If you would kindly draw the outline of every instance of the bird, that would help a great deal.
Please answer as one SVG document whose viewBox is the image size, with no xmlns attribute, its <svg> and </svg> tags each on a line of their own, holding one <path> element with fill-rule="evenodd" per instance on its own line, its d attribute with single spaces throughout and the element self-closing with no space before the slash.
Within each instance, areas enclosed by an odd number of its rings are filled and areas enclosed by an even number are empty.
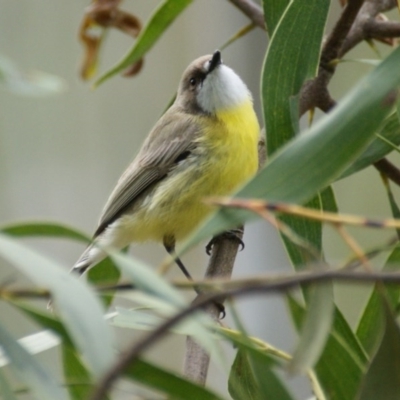
<svg viewBox="0 0 400 400">
<path fill-rule="evenodd" d="M 97 264 L 107 256 L 107 249 L 120 250 L 133 243 L 152 241 L 161 242 L 187 277 L 191 276 L 175 252 L 176 243 L 188 237 L 215 208 L 203 200 L 208 197 L 229 195 L 256 173 L 258 165 L 258 153 L 257 148 L 260 128 L 253 104 L 252 96 L 246 85 L 234 70 L 223 63 L 219 49 L 213 54 L 203 56 L 193 61 L 185 70 L 180 81 L 175 100 L 171 106 L 161 117 L 150 132 L 133 161 L 121 176 L 105 205 L 91 242 L 74 265 L 73 270 L 83 273 Z"/>
</svg>

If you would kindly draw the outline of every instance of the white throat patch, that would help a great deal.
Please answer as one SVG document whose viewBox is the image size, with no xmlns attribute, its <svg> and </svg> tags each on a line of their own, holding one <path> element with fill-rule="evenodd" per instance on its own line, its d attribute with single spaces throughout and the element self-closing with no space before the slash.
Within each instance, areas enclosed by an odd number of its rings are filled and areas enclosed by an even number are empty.
<svg viewBox="0 0 400 400">
<path fill-rule="evenodd" d="M 236 73 L 230 68 L 223 64 L 222 63 L 207 75 L 197 95 L 197 101 L 200 107 L 206 112 L 213 113 L 219 110 L 228 109 L 236 106 L 250 99 L 251 101 L 251 95 L 246 85 Z M 205 69 L 207 69 L 209 61 L 205 65 Z"/>
</svg>

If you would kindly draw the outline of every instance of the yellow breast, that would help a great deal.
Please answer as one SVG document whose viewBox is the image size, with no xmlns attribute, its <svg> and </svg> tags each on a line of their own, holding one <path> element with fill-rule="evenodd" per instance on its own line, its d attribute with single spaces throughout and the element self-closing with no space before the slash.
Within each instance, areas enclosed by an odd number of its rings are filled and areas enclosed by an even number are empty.
<svg viewBox="0 0 400 400">
<path fill-rule="evenodd" d="M 228 195 L 256 173 L 258 164 L 257 146 L 259 134 L 259 125 L 250 100 L 245 103 L 232 109 L 218 112 L 216 118 L 202 117 L 199 121 L 203 129 L 202 133 L 198 139 L 198 155 L 194 164 L 187 166 L 182 164 L 181 168 L 159 183 L 157 188 L 145 203 L 134 219 L 129 221 L 132 241 L 161 240 L 165 236 L 172 236 L 179 240 L 191 233 L 213 209 L 204 203 L 204 199 L 208 197 Z"/>
</svg>

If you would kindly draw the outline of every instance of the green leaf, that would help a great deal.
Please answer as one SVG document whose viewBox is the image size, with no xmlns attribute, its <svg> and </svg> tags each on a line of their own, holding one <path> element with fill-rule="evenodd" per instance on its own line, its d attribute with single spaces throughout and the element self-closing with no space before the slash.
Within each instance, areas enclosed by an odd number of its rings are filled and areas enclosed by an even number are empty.
<svg viewBox="0 0 400 400">
<path fill-rule="evenodd" d="M 108 79 L 122 71 L 142 58 L 152 47 L 163 34 L 169 26 L 178 16 L 193 0 L 165 0 L 155 11 L 137 39 L 133 47 L 120 62 L 99 78 L 94 86 L 98 86 Z"/>
<path fill-rule="evenodd" d="M 261 400 L 265 399 L 272 400 L 292 400 L 293 398 L 272 369 L 271 363 L 264 357 L 258 353 L 254 352 L 250 352 L 242 348 L 238 350 L 233 364 L 231 370 L 228 383 L 228 389 L 230 394 L 234 400 Z"/>
<path fill-rule="evenodd" d="M 53 314 L 44 311 L 24 302 L 16 301 L 9 300 L 10 303 L 31 318 L 37 323 L 43 327 L 49 329 L 57 334 L 62 340 L 65 343 L 72 346 L 73 343 L 67 331 L 61 321 L 59 321 Z"/>
<path fill-rule="evenodd" d="M 350 167 L 348 167 L 342 174 L 339 179 L 349 176 L 369 166 L 384 157 L 388 154 L 393 151 L 393 147 L 379 137 L 375 137 L 369 145 Z M 380 135 L 391 142 L 396 145 L 400 145 L 400 124 L 398 119 L 396 113 L 393 113 L 385 120 L 383 126 L 377 131 Z"/>
<path fill-rule="evenodd" d="M 385 302 L 383 311 L 385 322 L 385 327 L 382 340 L 374 356 L 364 377 L 357 400 L 374 400 L 378 399 L 393 400 L 398 400 L 400 391 L 400 331 L 394 316 Z"/>
<path fill-rule="evenodd" d="M 67 399 L 66 393 L 55 380 L 53 376 L 31 355 L 10 335 L 4 327 L 0 323 L 0 341 L 3 350 L 11 361 L 11 364 L 18 374 L 21 380 L 28 385 L 39 399 L 47 400 L 61 399 L 59 400 Z"/>
<path fill-rule="evenodd" d="M 121 275 L 120 271 L 112 260 L 108 257 L 99 263 L 93 268 L 89 269 L 87 273 L 88 282 L 95 286 L 108 285 L 112 286 L 117 284 L 119 280 Z M 113 301 L 114 295 L 116 291 L 110 291 L 105 295 L 101 296 L 103 303 L 105 307 L 109 307 Z"/>
<path fill-rule="evenodd" d="M 70 239 L 88 243 L 91 240 L 88 236 L 72 227 L 67 226 L 63 224 L 52 222 L 26 222 L 22 223 L 16 223 L 4 226 L 0 228 L 0 231 L 9 235 L 21 237 L 32 236 L 38 236 L 60 238 Z"/>
<path fill-rule="evenodd" d="M 365 354 L 358 341 L 338 309 L 335 309 L 334 323 L 323 351 L 315 368 L 315 372 L 320 383 L 327 398 L 331 400 L 353 400 L 357 392 L 359 384 L 361 381 L 367 360 Z M 297 329 L 301 328 L 302 321 L 305 315 L 305 310 L 291 296 L 287 296 L 290 309 Z"/>
<path fill-rule="evenodd" d="M 38 285 L 48 287 L 52 293 L 55 307 L 63 319 L 71 337 L 84 356 L 95 376 L 101 376 L 113 363 L 115 356 L 113 352 L 114 344 L 111 330 L 103 318 L 103 311 L 99 300 L 84 282 L 72 276 L 54 261 L 49 259 L 12 239 L 0 233 L 0 256 L 19 269 Z"/>
<path fill-rule="evenodd" d="M 156 366 L 139 358 L 125 370 L 124 375 L 126 377 L 134 380 L 149 387 L 160 391 L 171 396 L 175 400 L 186 400 L 189 398 L 192 400 L 222 400 L 222 398 L 209 390 L 181 377 L 174 373 Z"/>
<path fill-rule="evenodd" d="M 290 2 L 290 0 L 263 0 L 264 16 L 269 36 L 271 38 L 287 6 Z"/>
<path fill-rule="evenodd" d="M 299 341 L 294 352 L 292 361 L 289 366 L 290 370 L 296 372 L 305 372 L 317 362 L 323 350 L 331 330 L 334 309 L 333 296 L 333 285 L 329 283 L 326 285 L 316 285 L 312 287 L 312 291 L 308 294 L 310 299 L 307 308 L 306 315 L 303 322 Z"/>
<path fill-rule="evenodd" d="M 374 290 L 371 295 L 361 316 L 356 332 L 359 339 L 368 354 L 371 354 L 376 348 L 378 342 L 382 336 L 382 332 L 384 328 L 382 324 L 382 307 L 381 302 L 382 290 L 375 286 Z M 394 271 L 399 269 L 400 257 L 400 245 L 397 245 L 389 256 L 383 268 L 384 271 Z M 386 299 L 391 307 L 396 308 L 400 293 L 400 286 L 388 285 L 385 290 L 386 294 Z"/>
<path fill-rule="evenodd" d="M 400 83 L 400 48 L 398 48 L 375 69 L 358 83 L 342 100 L 332 112 L 324 116 L 307 131 L 297 136 L 273 156 L 264 169 L 237 193 L 235 197 L 240 198 L 258 198 L 271 201 L 303 204 L 317 193 L 339 177 L 344 170 L 356 159 L 373 138 L 376 131 L 384 119 L 390 112 L 392 107 L 390 95 Z M 255 219 L 255 215 L 250 212 L 223 208 L 207 220 L 187 241 L 184 245 L 185 249 L 214 234 L 242 224 L 247 221 Z M 335 159 L 332 163 L 332 154 L 335 154 Z"/>
<path fill-rule="evenodd" d="M 267 51 L 262 74 L 262 94 L 264 113 L 264 118 L 267 135 L 267 145 L 268 155 L 272 154 L 285 143 L 290 140 L 299 129 L 298 124 L 297 97 L 304 82 L 313 77 L 317 72 L 322 39 L 330 2 L 329 0 L 294 0 L 287 7 L 273 35 Z M 292 109 L 296 110 L 293 116 Z"/>
<path fill-rule="evenodd" d="M 88 399 L 93 389 L 93 385 L 91 381 L 91 377 L 88 371 L 82 363 L 75 349 L 67 344 L 62 344 L 62 350 L 64 377 L 71 400 L 77 400 Z"/>
<path fill-rule="evenodd" d="M 4 400 L 18 400 L 3 373 L 1 369 L 0 370 L 0 397 Z"/>
</svg>

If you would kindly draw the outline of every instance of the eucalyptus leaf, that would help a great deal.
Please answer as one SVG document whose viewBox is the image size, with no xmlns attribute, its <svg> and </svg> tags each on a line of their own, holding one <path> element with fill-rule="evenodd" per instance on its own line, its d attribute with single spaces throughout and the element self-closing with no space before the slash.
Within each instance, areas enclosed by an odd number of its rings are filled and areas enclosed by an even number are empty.
<svg viewBox="0 0 400 400">
<path fill-rule="evenodd" d="M 329 0 L 293 0 L 287 7 L 275 30 L 267 50 L 263 68 L 261 85 L 268 154 L 272 154 L 298 132 L 298 108 L 296 99 L 304 82 L 308 79 L 314 77 L 318 69 L 321 44 L 330 2 Z M 295 115 L 292 110 L 296 110 Z"/>
<path fill-rule="evenodd" d="M 18 400 L 11 387 L 11 386 L 1 370 L 0 371 L 0 397 L 4 400 Z"/>
<path fill-rule="evenodd" d="M 70 239 L 88 243 L 91 239 L 83 233 L 77 230 L 76 229 L 60 223 L 50 222 L 22 222 L 20 223 L 15 223 L 0 227 L 0 231 L 9 235 L 20 237 L 28 237 L 32 236 L 60 238 Z"/>
<path fill-rule="evenodd" d="M 287 6 L 290 2 L 290 0 L 263 0 L 264 17 L 266 22 L 267 29 L 270 37 L 271 38 Z"/>
<path fill-rule="evenodd" d="M 293 400 L 292 396 L 273 370 L 271 363 L 266 363 L 265 359 L 262 355 L 248 351 L 244 349 L 238 349 L 234 362 L 232 366 L 228 382 L 228 389 L 230 394 L 234 400 L 261 400 L 265 399 L 274 400 Z"/>
<path fill-rule="evenodd" d="M 373 140 L 363 152 L 356 160 L 356 161 L 343 172 L 339 179 L 349 176 L 371 165 L 375 162 L 378 161 L 393 151 L 393 147 L 389 144 L 377 136 Z M 382 126 L 377 133 L 395 145 L 400 145 L 400 124 L 396 113 L 393 113 L 385 120 Z"/>
<path fill-rule="evenodd" d="M 37 399 L 44 400 L 67 400 L 68 398 L 66 392 L 56 381 L 53 375 L 48 371 L 30 354 L 10 335 L 4 327 L 0 323 L 0 342 L 3 346 L 3 350 L 11 362 L 12 367 L 16 370 L 21 380 L 31 388 Z"/>
<path fill-rule="evenodd" d="M 382 316 L 382 287 L 375 285 L 374 289 L 370 296 L 366 305 L 362 313 L 356 330 L 357 336 L 368 354 L 371 354 L 375 351 L 377 344 L 381 339 L 384 328 Z M 400 245 L 397 245 L 390 254 L 383 268 L 384 271 L 395 271 L 399 270 L 400 256 Z M 396 308 L 400 295 L 400 287 L 395 285 L 385 287 L 385 294 L 386 300 L 391 307 Z"/>
<path fill-rule="evenodd" d="M 176 400 L 186 400 L 189 398 L 192 400 L 222 400 L 221 397 L 209 390 L 197 384 L 163 368 L 161 368 L 141 359 L 138 359 L 126 369 L 124 373 L 125 377 L 132 379 L 151 388 L 156 389 Z"/>
<path fill-rule="evenodd" d="M 67 344 L 63 344 L 62 347 L 63 369 L 64 373 L 64 377 L 69 394 L 71 400 L 77 400 L 88 399 L 93 389 L 93 383 L 90 374 L 80 359 L 75 349 L 71 346 Z"/>
<path fill-rule="evenodd" d="M 164 33 L 169 26 L 192 1 L 193 0 L 164 0 L 155 11 L 140 34 L 131 50 L 125 55 L 121 61 L 99 78 L 95 84 L 96 87 L 108 79 L 122 71 L 142 58 L 153 46 Z"/>
<path fill-rule="evenodd" d="M 383 311 L 385 322 L 384 334 L 375 355 L 372 360 L 364 377 L 357 400 L 374 400 L 378 399 L 393 400 L 398 400 L 400 391 L 400 330 L 390 309 L 388 304 L 383 301 Z"/>
<path fill-rule="evenodd" d="M 329 400 L 354 400 L 356 394 L 367 362 L 366 356 L 357 339 L 338 309 L 335 310 L 333 328 L 328 337 L 326 344 L 314 369 L 323 391 Z M 293 297 L 287 296 L 289 305 L 295 324 L 297 331 L 301 328 L 302 321 L 305 315 L 305 310 Z"/>
<path fill-rule="evenodd" d="M 62 318 L 72 339 L 83 355 L 95 376 L 101 376 L 111 366 L 115 359 L 113 338 L 111 329 L 104 320 L 102 307 L 97 297 L 83 281 L 76 278 L 56 263 L 15 240 L 0 233 L 0 256 L 19 269 L 37 284 L 49 288 L 52 293 L 54 305 Z"/>
</svg>

